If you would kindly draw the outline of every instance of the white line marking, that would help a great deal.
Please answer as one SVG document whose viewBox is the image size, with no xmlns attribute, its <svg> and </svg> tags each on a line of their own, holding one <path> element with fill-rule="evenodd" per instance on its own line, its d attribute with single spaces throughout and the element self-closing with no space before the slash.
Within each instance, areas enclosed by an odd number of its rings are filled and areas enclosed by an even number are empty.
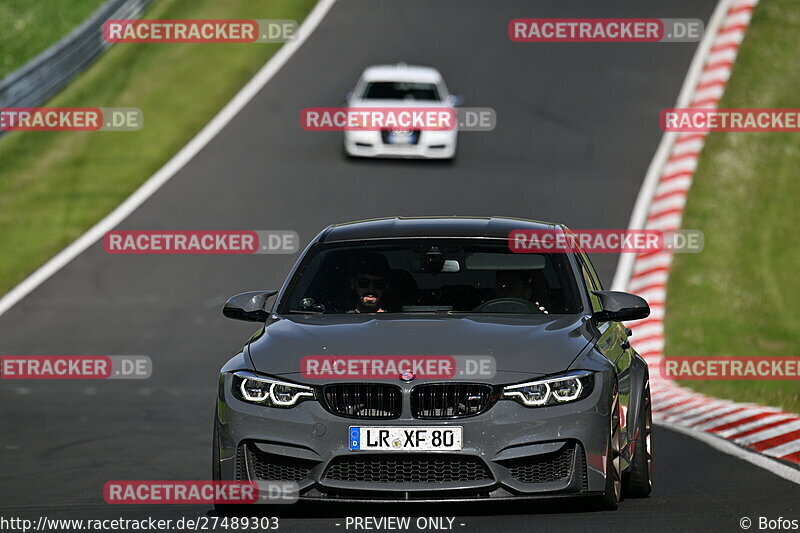
<svg viewBox="0 0 800 533">
<path fill-rule="evenodd" d="M 657 421 L 656 424 L 700 441 L 724 453 L 738 458 L 769 471 L 776 475 L 794 483 L 800 484 L 800 470 L 791 467 L 776 461 L 759 453 L 742 448 L 729 441 L 711 434 L 703 432 L 699 432 L 689 428 L 685 428 L 679 425 L 661 421 Z"/>
<path fill-rule="evenodd" d="M 108 231 L 114 228 L 139 207 L 203 149 L 245 106 L 274 76 L 293 55 L 314 31 L 337 0 L 319 0 L 298 29 L 296 39 L 288 42 L 281 47 L 255 75 L 197 135 L 130 196 L 112 212 L 26 278 L 0 299 L 0 316 L 7 311 L 97 241 Z"/>
</svg>

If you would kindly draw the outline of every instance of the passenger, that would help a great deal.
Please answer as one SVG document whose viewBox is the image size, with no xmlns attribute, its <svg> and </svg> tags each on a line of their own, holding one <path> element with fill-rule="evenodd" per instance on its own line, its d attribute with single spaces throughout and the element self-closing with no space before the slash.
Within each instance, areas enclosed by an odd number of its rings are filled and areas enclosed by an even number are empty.
<svg viewBox="0 0 800 533">
<path fill-rule="evenodd" d="M 535 289 L 535 285 L 539 285 L 540 290 L 546 290 L 546 283 L 535 284 L 534 280 L 534 272 L 526 270 L 498 270 L 496 273 L 495 298 L 516 298 L 525 300 L 534 304 L 541 311 L 545 314 L 549 314 L 544 304 L 539 301 L 545 302 L 546 294 L 535 295 Z M 536 295 L 537 300 L 533 299 Z"/>
</svg>

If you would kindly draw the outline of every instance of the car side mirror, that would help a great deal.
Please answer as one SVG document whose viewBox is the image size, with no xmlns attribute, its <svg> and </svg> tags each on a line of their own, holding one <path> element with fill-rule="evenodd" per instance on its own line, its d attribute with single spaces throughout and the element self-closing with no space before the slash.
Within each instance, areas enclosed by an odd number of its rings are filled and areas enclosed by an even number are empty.
<svg viewBox="0 0 800 533">
<path fill-rule="evenodd" d="M 228 318 L 246 321 L 259 322 L 264 322 L 268 319 L 269 315 L 265 308 L 268 299 L 277 294 L 278 290 L 269 290 L 265 291 L 251 291 L 238 294 L 228 299 L 223 308 L 223 315 Z"/>
<path fill-rule="evenodd" d="M 593 293 L 599 298 L 602 309 L 593 314 L 593 318 L 599 322 L 614 321 L 618 322 L 642 319 L 648 317 L 650 313 L 650 309 L 648 303 L 642 298 L 636 295 L 619 291 L 602 291 L 594 290 Z"/>
<path fill-rule="evenodd" d="M 344 99 L 346 101 L 344 102 L 349 104 L 351 100 L 353 97 L 353 92 L 348 92 L 348 94 L 347 92 Z"/>
<path fill-rule="evenodd" d="M 456 95 L 452 94 L 447 97 L 448 104 L 449 103 L 452 107 L 457 107 L 462 105 L 464 101 L 464 99 L 462 95 Z"/>
</svg>

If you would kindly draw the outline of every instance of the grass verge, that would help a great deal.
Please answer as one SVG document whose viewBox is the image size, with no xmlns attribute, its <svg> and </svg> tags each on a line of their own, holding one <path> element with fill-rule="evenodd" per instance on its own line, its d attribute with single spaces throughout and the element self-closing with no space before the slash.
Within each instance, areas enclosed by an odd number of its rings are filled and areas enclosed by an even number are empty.
<svg viewBox="0 0 800 533">
<path fill-rule="evenodd" d="M 106 0 L 59 0 L 50 2 L 26 0 L 3 0 L 0 4 L 0 20 L 4 21 L 3 30 L 0 35 L 0 79 L 18 68 L 66 35 L 91 15 Z"/>
<path fill-rule="evenodd" d="M 50 102 L 49 106 L 84 107 L 137 107 L 143 109 L 145 126 L 138 132 L 16 132 L 0 137 L 0 292 L 4 293 L 116 207 L 197 133 L 254 74 L 281 45 L 255 44 L 119 44 L 114 46 L 90 68 Z M 161 0 L 150 7 L 146 18 L 173 19 L 304 19 L 316 0 Z"/>
<path fill-rule="evenodd" d="M 800 300 L 800 250 L 796 234 L 800 226 L 800 133 L 713 133 L 708 136 L 690 192 L 682 227 L 701 230 L 705 233 L 705 250 L 698 254 L 676 254 L 668 285 L 665 353 L 669 356 L 800 356 L 800 322 L 795 311 Z M 772 0 L 758 4 L 720 108 L 799 108 L 800 102 L 796 81 L 800 78 L 800 57 L 797 53 L 796 37 L 800 32 L 800 4 L 793 0 Z M 681 384 L 713 396 L 777 406 L 793 412 L 800 412 L 800 381 L 686 381 Z"/>
</svg>

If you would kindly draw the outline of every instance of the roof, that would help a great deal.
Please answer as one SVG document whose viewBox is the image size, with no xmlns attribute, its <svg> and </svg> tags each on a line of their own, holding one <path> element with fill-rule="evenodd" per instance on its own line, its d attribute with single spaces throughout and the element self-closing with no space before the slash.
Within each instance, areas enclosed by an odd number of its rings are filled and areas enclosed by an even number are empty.
<svg viewBox="0 0 800 533">
<path fill-rule="evenodd" d="M 408 82 L 431 83 L 439 83 L 442 78 L 441 74 L 435 68 L 423 66 L 407 65 L 403 63 L 388 65 L 376 65 L 366 68 L 361 77 L 366 81 L 391 81 Z"/>
<path fill-rule="evenodd" d="M 508 238 L 509 233 L 514 230 L 542 230 L 553 229 L 556 225 L 552 223 L 522 219 L 502 217 L 482 217 L 449 216 L 445 217 L 391 217 L 337 224 L 329 227 L 323 234 L 321 241 L 326 242 L 390 238 L 436 237 L 488 238 Z"/>
</svg>

